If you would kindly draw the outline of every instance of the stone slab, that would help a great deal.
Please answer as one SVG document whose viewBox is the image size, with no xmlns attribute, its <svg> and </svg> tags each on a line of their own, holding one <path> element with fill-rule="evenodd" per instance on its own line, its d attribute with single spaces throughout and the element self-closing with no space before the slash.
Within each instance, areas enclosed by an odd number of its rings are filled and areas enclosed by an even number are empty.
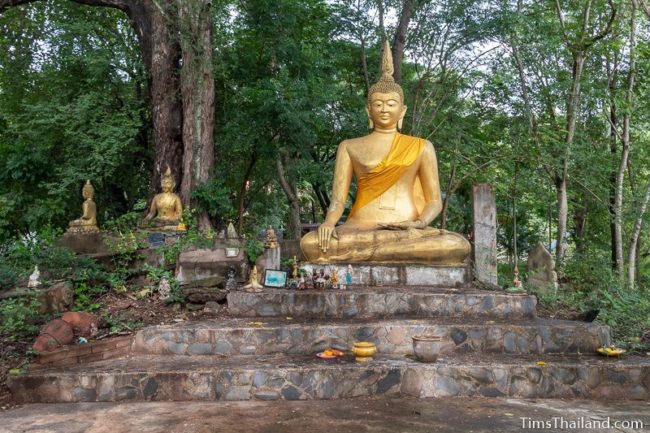
<svg viewBox="0 0 650 433">
<path fill-rule="evenodd" d="M 361 286 L 419 286 L 442 287 L 461 287 L 466 285 L 469 280 L 468 276 L 469 268 L 465 266 L 427 266 L 411 264 L 407 265 L 352 264 L 353 276 L 353 284 Z M 314 270 L 319 271 L 324 268 L 329 275 L 336 270 L 342 282 L 349 265 L 337 264 L 320 264 L 304 263 L 299 266 L 311 275 Z"/>
<path fill-rule="evenodd" d="M 176 266 L 176 279 L 182 284 L 187 284 L 193 281 L 217 277 L 226 279 L 231 268 L 235 270 L 235 277 L 237 281 L 243 282 L 247 273 L 247 262 L 243 248 L 238 247 L 224 248 L 190 250 L 181 252 L 178 258 Z M 232 250 L 233 256 L 229 256 Z"/>
<path fill-rule="evenodd" d="M 472 189 L 473 217 L 473 235 L 472 239 L 474 244 L 473 252 L 474 258 L 474 271 L 476 279 L 484 283 L 497 285 L 497 241 L 496 200 L 491 185 L 487 184 L 475 184 Z"/>
<path fill-rule="evenodd" d="M 509 295 L 502 292 L 481 291 L 469 289 L 448 289 L 425 287 L 408 287 L 404 288 L 392 287 L 354 287 L 347 290 L 299 290 L 267 289 L 259 293 L 250 293 L 241 291 L 231 292 L 227 296 L 229 313 L 236 317 L 283 317 L 287 316 L 320 319 L 336 318 L 351 319 L 367 319 L 385 317 L 407 317 L 412 318 L 458 316 L 504 319 L 529 318 L 536 317 L 536 297 L 528 295 Z"/>
<path fill-rule="evenodd" d="M 66 232 L 58 239 L 58 244 L 71 250 L 78 254 L 110 254 L 110 249 L 105 242 L 102 234 L 98 232 L 94 233 L 72 233 Z"/>
<path fill-rule="evenodd" d="M 191 357 L 185 356 L 139 357 L 56 370 L 38 371 L 25 376 L 9 376 L 8 385 L 16 400 L 21 403 L 116 401 L 180 401 L 249 400 L 273 394 L 284 400 L 328 399 L 373 396 L 455 397 L 466 396 L 531 398 L 586 398 L 610 400 L 623 399 L 650 399 L 650 359 L 630 357 L 622 360 L 612 360 L 594 356 L 544 356 L 544 365 L 538 365 L 539 356 L 493 356 L 489 360 L 473 356 L 448 356 L 433 364 L 419 363 L 408 358 L 377 355 L 372 362 L 357 363 L 351 355 L 331 362 L 303 356 L 254 357 Z"/>
<path fill-rule="evenodd" d="M 382 354 L 412 354 L 412 337 L 418 335 L 434 335 L 446 338 L 452 349 L 461 352 L 505 353 L 515 354 L 576 353 L 593 353 L 597 347 L 611 344 L 609 327 L 592 323 L 548 320 L 514 321 L 468 321 L 463 319 L 413 320 L 380 320 L 359 322 L 341 321 L 295 323 L 293 319 L 281 318 L 252 323 L 249 319 L 235 319 L 162 326 L 154 326 L 138 331 L 133 347 L 133 353 L 145 355 L 228 355 L 313 354 L 329 348 L 348 350 L 357 341 L 369 341 L 375 343 Z"/>
</svg>

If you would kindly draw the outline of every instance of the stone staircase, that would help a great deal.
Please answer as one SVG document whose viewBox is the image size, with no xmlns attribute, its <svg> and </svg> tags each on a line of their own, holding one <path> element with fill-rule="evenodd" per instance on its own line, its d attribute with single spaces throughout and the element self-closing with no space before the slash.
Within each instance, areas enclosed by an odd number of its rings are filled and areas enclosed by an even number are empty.
<svg viewBox="0 0 650 433">
<path fill-rule="evenodd" d="M 232 292 L 227 296 L 230 318 L 150 327 L 139 331 L 133 339 L 129 356 L 67 367 L 34 370 L 23 376 L 11 377 L 8 385 L 19 402 L 142 401 L 328 399 L 379 395 L 428 397 L 469 396 L 532 398 L 650 399 L 650 363 L 647 358 L 605 359 L 594 354 L 595 348 L 610 342 L 609 328 L 591 323 L 537 319 L 535 297 L 476 290 L 469 287 L 397 286 L 354 287 L 344 291 L 328 290 L 305 291 L 266 289 L 262 293 Z M 433 364 L 419 363 L 412 358 L 411 336 L 427 333 L 448 337 L 453 349 Z M 313 355 L 326 348 L 349 349 L 354 341 L 373 341 L 380 351 L 371 362 L 357 363 L 351 355 L 335 360 L 320 360 Z"/>
</svg>

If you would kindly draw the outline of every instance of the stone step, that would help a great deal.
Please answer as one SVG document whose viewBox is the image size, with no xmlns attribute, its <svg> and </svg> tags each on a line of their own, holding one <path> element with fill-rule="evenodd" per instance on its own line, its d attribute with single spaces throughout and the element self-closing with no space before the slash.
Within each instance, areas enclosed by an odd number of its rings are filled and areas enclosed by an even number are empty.
<svg viewBox="0 0 650 433">
<path fill-rule="evenodd" d="M 324 319 L 324 318 L 365 319 L 388 317 L 435 317 L 448 316 L 505 319 L 532 318 L 536 317 L 536 297 L 531 295 L 513 295 L 495 291 L 485 291 L 467 288 L 401 287 L 357 287 L 346 290 L 302 290 L 266 289 L 258 293 L 239 291 L 230 292 L 227 297 L 229 311 L 231 315 L 238 317 L 283 317 L 287 316 Z"/>
<path fill-rule="evenodd" d="M 610 335 L 608 326 L 582 322 L 536 319 L 527 321 L 467 320 L 447 317 L 434 319 L 353 321 L 334 320 L 319 322 L 299 322 L 290 318 L 272 318 L 253 321 L 249 319 L 234 319 L 149 327 L 139 331 L 134 339 L 133 352 L 138 354 L 155 355 L 264 355 L 280 353 L 291 354 L 313 354 L 330 347 L 348 350 L 356 341 L 372 341 L 384 354 L 406 354 L 412 352 L 412 336 L 426 334 L 448 337 L 458 352 L 481 352 L 523 354 L 536 353 L 592 353 L 597 347 L 610 344 Z"/>
<path fill-rule="evenodd" d="M 358 363 L 350 356 L 330 361 L 321 360 L 312 356 L 253 356 L 233 357 L 199 356 L 143 356 L 100 362 L 57 370 L 38 370 L 25 376 L 9 376 L 8 386 L 19 403 L 51 402 L 232 400 L 323 399 L 345 398 L 376 395 L 430 397 L 467 396 L 533 398 L 650 399 L 650 359 L 646 357 L 629 357 L 621 359 L 607 359 L 596 355 L 492 356 L 488 359 L 472 354 L 455 354 L 446 356 L 431 364 L 423 364 L 404 356 L 392 356 L 378 354 L 373 361 Z"/>
</svg>

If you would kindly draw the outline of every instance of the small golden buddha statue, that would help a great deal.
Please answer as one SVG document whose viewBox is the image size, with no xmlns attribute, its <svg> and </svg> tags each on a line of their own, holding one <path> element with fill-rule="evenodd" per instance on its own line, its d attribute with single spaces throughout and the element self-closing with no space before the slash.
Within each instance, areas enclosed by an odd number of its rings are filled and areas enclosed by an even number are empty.
<svg viewBox="0 0 650 433">
<path fill-rule="evenodd" d="M 470 244 L 464 237 L 458 234 L 429 227 L 430 223 L 439 215 L 442 205 L 436 156 L 433 146 L 429 141 L 399 133 L 406 110 L 402 88 L 393 80 L 393 66 L 390 48 L 386 42 L 382 58 L 382 75 L 379 81 L 370 88 L 366 107 L 372 132 L 365 136 L 344 141 L 339 145 L 335 165 L 331 204 L 325 220 L 318 229 L 305 235 L 301 241 L 301 248 L 307 260 L 318 263 L 339 262 L 461 264 L 470 253 Z M 357 180 L 357 196 L 347 221 L 335 229 L 336 224 L 342 215 L 353 174 Z"/>
<path fill-rule="evenodd" d="M 180 197 L 174 192 L 175 182 L 168 165 L 166 172 L 161 179 L 161 186 L 162 192 L 154 196 L 151 204 L 150 211 L 141 223 L 141 226 L 159 230 L 178 230 L 184 226 L 181 222 L 182 212 L 182 203 Z"/>
<path fill-rule="evenodd" d="M 97 211 L 95 203 L 93 200 L 94 196 L 94 188 L 88 179 L 82 189 L 82 195 L 84 199 L 82 206 L 82 216 L 78 219 L 69 222 L 67 233 L 79 234 L 90 233 L 98 233 L 99 231 L 96 218 Z"/>
<path fill-rule="evenodd" d="M 267 230 L 264 246 L 267 249 L 273 249 L 278 247 L 278 239 L 276 233 L 270 224 Z"/>
<path fill-rule="evenodd" d="M 257 266 L 253 266 L 249 276 L 249 283 L 241 288 L 248 292 L 262 292 L 263 286 L 259 282 L 259 278 L 258 273 Z"/>
</svg>

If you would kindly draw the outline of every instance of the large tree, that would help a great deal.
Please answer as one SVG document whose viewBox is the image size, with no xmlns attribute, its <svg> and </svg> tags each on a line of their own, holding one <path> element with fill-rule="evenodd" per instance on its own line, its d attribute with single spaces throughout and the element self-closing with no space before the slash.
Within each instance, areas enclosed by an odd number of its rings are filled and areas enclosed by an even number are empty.
<svg viewBox="0 0 650 433">
<path fill-rule="evenodd" d="M 169 164 L 180 186 L 180 194 L 186 206 L 191 204 L 191 194 L 198 186 L 207 181 L 213 167 L 214 89 L 212 70 L 212 25 L 211 2 L 204 0 L 166 0 L 160 1 L 144 0 L 140 1 L 118 0 L 72 0 L 80 4 L 113 8 L 123 11 L 127 16 L 138 38 L 140 50 L 149 79 L 149 92 L 155 153 L 150 195 L 154 193 L 158 187 L 162 173 Z M 0 14 L 10 7 L 24 5 L 38 0 L 0 0 Z M 202 217 L 203 225 L 207 224 L 207 219 Z"/>
</svg>

